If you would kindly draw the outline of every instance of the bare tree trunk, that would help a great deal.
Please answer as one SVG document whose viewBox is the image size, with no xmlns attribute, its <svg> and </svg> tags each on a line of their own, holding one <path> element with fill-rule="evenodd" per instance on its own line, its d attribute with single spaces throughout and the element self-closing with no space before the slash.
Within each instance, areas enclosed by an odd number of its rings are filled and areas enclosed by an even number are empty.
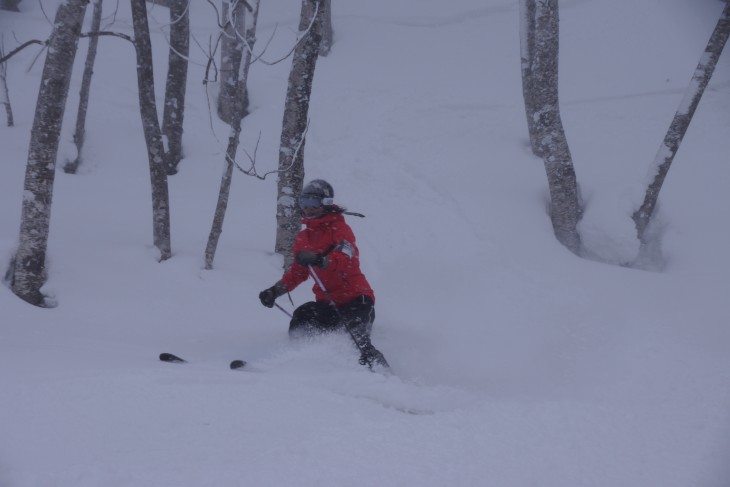
<svg viewBox="0 0 730 487">
<path fill-rule="evenodd" d="M 145 140 L 147 146 L 151 180 L 153 215 L 153 242 L 160 252 L 160 261 L 171 258 L 170 216 L 168 185 L 166 170 L 164 161 L 165 157 L 155 99 L 152 54 L 145 0 L 131 0 L 137 62 L 137 73 L 140 109 Z"/>
<path fill-rule="evenodd" d="M 672 163 L 704 92 L 711 78 L 717 63 L 730 34 L 730 1 L 725 7 L 701 58 L 689 86 L 650 168 L 650 176 L 651 182 L 648 186 L 643 203 L 637 211 L 632 216 L 636 226 L 638 237 L 642 244 L 646 244 L 646 230 L 650 222 L 656 206 L 659 193 Z"/>
<path fill-rule="evenodd" d="M 68 0 L 60 4 L 57 11 L 42 76 L 31 135 L 24 187 L 19 246 L 12 263 L 13 269 L 10 273 L 11 287 L 15 295 L 34 305 L 43 306 L 44 298 L 40 291 L 46 277 L 45 266 L 57 152 L 73 64 L 76 53 L 87 0 Z"/>
<path fill-rule="evenodd" d="M 218 102 L 218 115 L 220 119 L 229 125 L 233 125 L 233 119 L 234 105 L 238 99 L 244 100 L 244 111 L 240 113 L 241 119 L 245 116 L 247 107 L 244 93 L 243 97 L 239 92 L 238 74 L 240 69 L 242 54 L 246 49 L 241 38 L 245 33 L 246 4 L 239 0 L 224 0 L 222 7 L 222 22 L 225 27 L 221 47 L 221 81 Z"/>
<path fill-rule="evenodd" d="M 319 55 L 325 57 L 330 53 L 334 40 L 331 5 L 331 0 L 321 0 L 321 7 L 322 11 L 321 16 L 321 25 L 322 39 L 320 44 Z"/>
<path fill-rule="evenodd" d="M 535 17 L 536 21 L 534 63 L 534 83 L 531 89 L 535 94 L 537 103 L 535 115 L 536 129 L 539 139 L 539 150 L 542 155 L 547 175 L 551 200 L 550 207 L 550 214 L 555 235 L 559 241 L 574 253 L 579 254 L 581 246 L 577 225 L 580 219 L 582 210 L 577 182 L 572 160 L 559 111 L 558 88 L 559 23 L 558 0 L 539 0 L 535 6 Z"/>
<path fill-rule="evenodd" d="M 162 127 L 162 132 L 167 138 L 167 146 L 166 159 L 167 173 L 171 175 L 177 173 L 177 167 L 183 156 L 182 147 L 182 140 L 188 67 L 189 45 L 190 32 L 189 27 L 189 13 L 188 0 L 170 0 L 170 21 L 171 25 L 170 36 L 169 64 L 167 76 Z"/>
<path fill-rule="evenodd" d="M 63 168 L 66 173 L 75 174 L 82 161 L 82 152 L 85 136 L 85 125 L 89 99 L 91 82 L 99 38 L 98 36 L 92 35 L 89 40 L 89 47 L 87 53 L 82 81 L 75 131 L 73 138 L 77 151 L 76 157 L 74 161 L 67 161 Z M 102 13 L 102 0 L 93 0 L 94 6 L 92 16 L 91 34 L 96 33 L 100 30 L 100 26 Z"/>
<path fill-rule="evenodd" d="M 292 252 L 294 239 L 300 228 L 300 216 L 297 199 L 301 191 L 304 177 L 303 158 L 309 105 L 314 74 L 321 40 L 320 17 L 320 0 L 303 0 L 299 28 L 300 35 L 304 36 L 295 49 L 289 76 L 282 130 L 280 141 L 277 210 L 277 229 L 275 251 L 283 255 L 286 269 L 290 266 L 293 259 Z"/>
<path fill-rule="evenodd" d="M 244 48 L 243 53 L 240 72 L 236 76 L 236 92 L 240 95 L 233 100 L 233 107 L 231 129 L 226 153 L 225 168 L 221 181 L 219 196 L 213 222 L 205 252 L 205 269 L 211 270 L 219 239 L 222 232 L 224 219 L 227 208 L 233 172 L 233 163 L 235 159 L 240 138 L 241 124 L 245 109 L 245 105 L 242 93 L 246 93 L 246 88 L 251 58 L 251 50 Z M 245 38 L 251 49 L 255 42 L 256 27 L 259 8 L 259 0 L 247 0 L 252 8 L 253 12 L 246 16 L 245 27 Z"/>
<path fill-rule="evenodd" d="M 537 132 L 535 116 L 537 112 L 537 106 L 536 93 L 534 88 L 535 78 L 534 66 L 535 50 L 535 39 L 536 19 L 535 15 L 536 7 L 536 0 L 520 0 L 519 4 L 520 8 L 520 20 L 521 62 L 523 95 L 530 143 L 532 151 L 536 156 L 541 157 L 539 139 Z"/>
<path fill-rule="evenodd" d="M 18 4 L 23 0 L 0 0 L 0 10 L 13 11 L 17 12 L 19 11 Z"/>
<path fill-rule="evenodd" d="M 240 138 L 240 122 L 234 122 L 229 137 L 226 153 L 225 168 L 221 180 L 220 189 L 212 226 L 209 235 L 205 251 L 205 262 L 204 267 L 207 271 L 212 269 L 218 243 L 222 232 L 225 215 L 227 209 L 234 167 L 233 162 L 235 158 Z"/>
<path fill-rule="evenodd" d="M 12 107 L 10 101 L 9 93 L 6 76 L 7 76 L 7 62 L 0 63 L 0 103 L 5 107 L 7 127 L 14 127 L 14 122 Z M 2 39 L 0 39 L 0 58 L 4 57 L 4 52 Z"/>
</svg>

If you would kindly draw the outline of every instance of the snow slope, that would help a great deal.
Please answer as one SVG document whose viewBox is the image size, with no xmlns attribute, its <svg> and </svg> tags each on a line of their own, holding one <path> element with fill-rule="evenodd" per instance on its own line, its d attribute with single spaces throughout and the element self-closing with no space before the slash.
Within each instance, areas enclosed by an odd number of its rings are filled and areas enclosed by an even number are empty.
<svg viewBox="0 0 730 487">
<path fill-rule="evenodd" d="M 0 486 L 406 486 L 725 486 L 730 480 L 730 304 L 728 300 L 730 187 L 730 67 L 724 55 L 663 188 L 658 222 L 664 258 L 661 270 L 649 272 L 608 264 L 631 261 L 638 251 L 630 215 L 642 195 L 648 169 L 723 6 L 718 0 L 561 0 L 561 111 L 587 208 L 580 232 L 597 260 L 577 259 L 555 241 L 546 212 L 547 187 L 542 162 L 529 153 L 521 98 L 517 1 L 489 0 L 379 0 L 334 2 L 335 46 L 317 65 L 306 154 L 307 179 L 322 177 L 334 184 L 336 201 L 368 217 L 349 219 L 358 238 L 363 266 L 378 296 L 374 339 L 397 373 L 390 378 L 361 369 L 346 336 L 333 336 L 306 343 L 288 343 L 286 316 L 260 306 L 257 293 L 280 278 L 282 259 L 273 253 L 276 182 L 272 175 L 263 181 L 236 174 L 214 271 L 202 271 L 203 252 L 216 202 L 227 129 L 210 115 L 203 80 L 206 43 L 216 27 L 209 4 L 195 0 L 191 8 L 195 39 L 185 124 L 185 161 L 170 182 L 174 258 L 158 265 L 151 241 L 149 177 L 137 101 L 133 48 L 121 39 L 101 39 L 92 90 L 84 164 L 78 176 L 57 172 L 48 259 L 50 278 L 45 288 L 59 303 L 55 309 L 34 309 L 0 286 Z M 8 80 L 17 127 L 0 126 L 0 260 L 4 269 L 17 243 L 24 170 L 42 60 L 32 48 L 10 61 Z M 270 66 L 258 63 L 251 69 L 252 114 L 245 120 L 242 146 L 252 152 L 260 133 L 256 164 L 260 172 L 275 170 L 289 61 Z M 299 1 L 283 0 L 261 6 L 258 50 L 274 35 L 264 59 L 277 60 L 291 48 L 298 22 Z M 32 37 L 46 38 L 57 0 L 21 3 L 22 13 L 0 13 L 6 48 Z M 159 103 L 164 89 L 167 9 L 150 10 Z M 81 41 L 59 162 L 73 152 L 71 139 L 85 43 Z M 105 29 L 132 32 L 128 4 L 105 5 Z M 178 366 L 156 361 L 162 350 L 181 354 L 192 363 Z M 230 372 L 226 366 L 234 357 L 248 360 L 249 370 Z M 296 305 L 311 298 L 308 284 L 291 293 Z"/>
</svg>

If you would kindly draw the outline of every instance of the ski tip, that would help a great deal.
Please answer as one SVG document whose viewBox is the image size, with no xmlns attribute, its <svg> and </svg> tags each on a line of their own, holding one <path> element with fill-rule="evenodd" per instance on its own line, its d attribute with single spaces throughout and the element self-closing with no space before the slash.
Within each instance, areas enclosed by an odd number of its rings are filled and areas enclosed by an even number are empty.
<svg viewBox="0 0 730 487">
<path fill-rule="evenodd" d="M 243 368 L 246 364 L 248 362 L 241 360 L 235 360 L 230 363 L 230 369 L 233 370 L 237 370 Z"/>
<path fill-rule="evenodd" d="M 179 363 L 186 363 L 186 360 L 183 359 L 173 354 L 169 353 L 161 353 L 159 356 L 159 360 L 164 361 L 162 362 Z"/>
</svg>

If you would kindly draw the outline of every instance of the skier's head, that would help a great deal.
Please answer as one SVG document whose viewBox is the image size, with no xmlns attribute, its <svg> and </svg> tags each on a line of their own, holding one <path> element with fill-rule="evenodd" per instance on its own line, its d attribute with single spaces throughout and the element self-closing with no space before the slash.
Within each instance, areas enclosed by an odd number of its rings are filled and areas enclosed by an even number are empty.
<svg viewBox="0 0 730 487">
<path fill-rule="evenodd" d="M 317 218 L 325 214 L 328 209 L 335 205 L 333 200 L 334 194 L 332 186 L 327 182 L 321 179 L 315 179 L 306 184 L 303 189 L 299 199 L 299 206 L 305 218 Z"/>
</svg>

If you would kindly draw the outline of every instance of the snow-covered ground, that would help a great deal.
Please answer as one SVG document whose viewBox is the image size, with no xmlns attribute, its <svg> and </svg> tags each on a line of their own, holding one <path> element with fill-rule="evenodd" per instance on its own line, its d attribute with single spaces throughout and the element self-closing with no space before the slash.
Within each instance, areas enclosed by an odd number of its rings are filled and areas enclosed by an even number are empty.
<svg viewBox="0 0 730 487">
<path fill-rule="evenodd" d="M 730 165 L 730 67 L 725 53 L 662 190 L 659 220 L 665 261 L 662 271 L 647 272 L 575 257 L 555 241 L 546 212 L 546 179 L 542 164 L 528 149 L 521 93 L 517 2 L 504 0 L 345 0 L 334 3 L 335 46 L 317 65 L 306 154 L 307 179 L 324 178 L 334 184 L 337 202 L 368 217 L 349 220 L 358 238 L 364 270 L 377 292 L 377 316 L 373 338 L 397 373 L 389 378 L 363 369 L 345 335 L 290 345 L 285 314 L 261 306 L 256 295 L 280 277 L 282 258 L 273 254 L 276 183 L 273 175 L 263 181 L 236 174 L 214 271 L 202 270 L 203 253 L 216 201 L 227 129 L 210 115 L 203 80 L 205 50 L 215 25 L 208 2 L 192 1 L 193 42 L 185 126 L 185 160 L 171 182 L 173 259 L 159 264 L 152 244 L 149 174 L 137 103 L 134 51 L 125 40 L 101 38 L 92 89 L 84 163 L 78 176 L 57 172 L 48 259 L 50 277 L 45 290 L 59 302 L 55 309 L 32 308 L 0 286 L 0 485 L 9 487 L 188 486 L 663 486 L 726 486 L 730 480 L 730 253 Z M 561 5 L 561 98 L 563 119 L 587 208 L 580 232 L 598 259 L 616 263 L 632 261 L 638 249 L 630 216 L 643 194 L 647 171 L 724 4 L 716 0 L 562 0 Z M 8 81 L 17 127 L 0 126 L 0 265 L 3 271 L 17 243 L 25 164 L 43 56 L 33 47 L 10 61 Z M 272 66 L 257 63 L 251 71 L 252 114 L 244 121 L 243 146 L 252 152 L 259 134 L 258 170 L 275 170 L 289 61 Z M 258 50 L 276 32 L 264 57 L 274 61 L 290 49 L 298 22 L 299 1 L 261 2 Z M 45 38 L 51 29 L 38 2 L 27 0 L 19 13 L 0 12 L 6 50 L 31 37 Z M 164 89 L 167 9 L 151 10 L 159 104 Z M 59 161 L 69 155 L 86 41 L 80 43 Z M 132 32 L 127 3 L 105 2 L 105 29 Z M 188 358 L 190 365 L 170 365 L 156 360 L 163 350 Z M 226 366 L 234 357 L 248 360 L 248 370 L 233 373 Z M 292 293 L 296 305 L 311 298 L 308 284 Z M 51 18 L 58 0 L 41 1 Z"/>
</svg>

